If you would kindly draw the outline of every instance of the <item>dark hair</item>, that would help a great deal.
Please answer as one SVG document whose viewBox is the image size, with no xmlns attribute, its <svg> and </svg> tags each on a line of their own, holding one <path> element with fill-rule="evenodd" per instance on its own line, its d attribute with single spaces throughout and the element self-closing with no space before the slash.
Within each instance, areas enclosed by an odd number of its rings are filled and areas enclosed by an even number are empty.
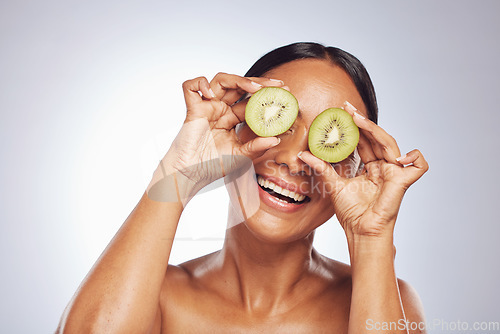
<svg viewBox="0 0 500 334">
<path fill-rule="evenodd" d="M 369 119 L 376 123 L 378 120 L 378 109 L 375 92 L 371 79 L 366 69 L 360 61 L 351 54 L 336 47 L 327 47 L 317 43 L 307 42 L 300 42 L 280 47 L 262 56 L 248 71 L 244 77 L 258 77 L 281 65 L 292 61 L 301 59 L 312 58 L 331 61 L 334 64 L 342 68 L 352 79 L 367 109 Z"/>
</svg>

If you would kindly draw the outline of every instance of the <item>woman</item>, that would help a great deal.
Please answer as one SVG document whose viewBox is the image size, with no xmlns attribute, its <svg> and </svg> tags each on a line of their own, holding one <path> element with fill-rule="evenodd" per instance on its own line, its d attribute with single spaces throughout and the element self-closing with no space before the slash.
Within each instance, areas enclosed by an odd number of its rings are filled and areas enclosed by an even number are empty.
<svg viewBox="0 0 500 334">
<path fill-rule="evenodd" d="M 429 166 L 418 149 L 402 155 L 395 140 L 377 125 L 377 108 L 374 91 L 367 72 L 358 60 L 344 51 L 314 43 L 297 43 L 274 50 L 260 59 L 244 77 L 220 73 L 209 82 L 202 77 L 187 81 L 183 85 L 187 109 L 186 120 L 179 134 L 160 164 L 147 191 L 80 287 L 64 313 L 59 331 L 70 333 L 230 333 L 251 332 L 274 333 L 406 333 L 424 320 L 419 298 L 409 285 L 396 278 L 394 268 L 393 230 L 402 198 L 407 188 L 425 173 Z M 218 178 L 235 174 L 245 159 L 251 159 L 253 169 L 245 168 L 230 188 L 231 205 L 225 242 L 222 250 L 177 266 L 167 264 L 178 222 L 185 205 L 200 188 Z M 308 130 L 313 118 L 329 107 L 342 107 L 352 115 L 361 132 L 360 141 L 356 153 L 333 167 L 309 153 L 307 143 Z M 265 86 L 284 87 L 299 100 L 299 116 L 290 130 L 276 137 L 258 138 L 243 122 L 246 96 Z M 344 229 L 349 247 L 351 266 L 327 258 L 317 253 L 312 246 L 315 229 L 335 214 Z M 269 190 L 271 183 L 299 194 L 302 201 L 297 202 Z M 254 177 L 248 178 L 249 171 L 259 176 L 259 186 Z"/>
</svg>

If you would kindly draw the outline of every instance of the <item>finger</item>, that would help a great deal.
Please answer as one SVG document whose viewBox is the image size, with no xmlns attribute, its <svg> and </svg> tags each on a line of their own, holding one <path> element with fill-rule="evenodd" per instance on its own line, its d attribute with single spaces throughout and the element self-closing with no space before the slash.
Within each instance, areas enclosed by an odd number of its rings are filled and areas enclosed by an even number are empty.
<svg viewBox="0 0 500 334">
<path fill-rule="evenodd" d="M 208 99 L 214 98 L 215 96 L 211 90 L 208 81 L 205 77 L 200 77 L 185 81 L 182 86 L 185 100 L 188 107 L 188 110 L 191 105 L 198 103 L 202 101 L 202 96 Z"/>
<path fill-rule="evenodd" d="M 379 145 L 377 143 L 373 136 L 369 133 L 367 133 L 363 130 L 360 130 L 360 133 L 363 133 L 365 137 L 366 139 L 367 137 L 368 142 L 372 149 L 375 155 L 377 160 L 385 160 L 384 152 L 383 148 Z"/>
<path fill-rule="evenodd" d="M 352 115 L 355 123 L 361 130 L 361 131 L 371 143 L 373 148 L 373 151 L 379 159 L 383 159 L 394 164 L 400 165 L 400 163 L 395 159 L 401 155 L 400 150 L 395 139 L 379 126 L 370 120 L 359 114 L 356 108 L 346 101 L 345 104 L 345 110 Z"/>
<path fill-rule="evenodd" d="M 407 182 L 408 182 L 407 186 L 411 185 L 421 177 L 424 173 L 428 171 L 429 166 L 422 153 L 418 149 L 414 149 L 408 153 L 403 156 L 398 158 L 398 160 L 401 164 L 405 165 L 404 171 L 408 178 Z"/>
<path fill-rule="evenodd" d="M 321 176 L 322 180 L 322 189 L 327 193 L 335 193 L 337 189 L 342 189 L 346 182 L 337 172 L 331 164 L 320 159 L 315 156 L 309 151 L 302 151 L 296 156 L 300 159 L 310 167 L 314 173 L 313 175 L 317 175 Z"/>
<path fill-rule="evenodd" d="M 229 105 L 231 105 L 239 99 L 246 92 L 250 93 L 254 93 L 263 87 L 263 85 L 252 80 L 248 78 L 236 75 L 224 73 L 220 72 L 214 77 L 210 83 L 210 86 L 215 94 L 215 96 L 223 101 Z"/>
<path fill-rule="evenodd" d="M 312 168 L 312 170 L 318 174 L 323 176 L 330 177 L 340 178 L 340 177 L 335 170 L 331 164 L 314 156 L 311 152 L 307 151 L 302 151 L 296 156 L 305 163 Z"/>
<path fill-rule="evenodd" d="M 364 164 L 377 160 L 377 158 L 372 148 L 372 146 L 370 142 L 364 135 L 365 134 L 360 133 L 360 136 L 357 148 L 358 148 L 358 152 L 360 156 L 361 160 Z"/>
<path fill-rule="evenodd" d="M 352 116 L 354 121 L 360 129 L 360 138 L 358 146 L 360 147 L 360 155 L 362 158 L 362 160 L 365 164 L 377 160 L 384 159 L 384 153 L 380 146 L 376 144 L 376 141 L 373 137 L 371 133 L 365 131 L 357 124 L 363 121 L 364 117 L 358 113 L 356 108 L 347 101 L 343 104 L 345 105 L 345 110 Z"/>
<path fill-rule="evenodd" d="M 218 120 L 215 125 L 216 128 L 231 129 L 235 127 L 238 124 L 244 121 L 244 110 L 242 115 L 236 112 L 237 108 L 231 108 L 224 103 L 220 102 L 223 106 L 222 116 Z"/>
<path fill-rule="evenodd" d="M 282 87 L 284 86 L 284 82 L 281 80 L 271 78 L 263 77 L 246 77 L 249 79 L 266 87 Z"/>
<path fill-rule="evenodd" d="M 235 75 L 224 73 L 218 73 L 211 82 L 211 86 L 217 97 L 229 105 L 233 104 L 241 98 L 244 94 L 248 93 L 252 94 L 264 87 L 281 87 L 284 85 L 283 81 L 275 79 L 262 77 L 242 77 Z"/>
<path fill-rule="evenodd" d="M 381 168 L 380 161 L 366 164 L 365 167 L 366 173 L 366 177 L 374 183 L 376 184 L 380 184 L 381 170 Z"/>
<path fill-rule="evenodd" d="M 400 150 L 395 139 L 386 132 L 382 128 L 371 121 L 367 119 L 363 118 L 359 114 L 355 114 L 354 118 L 353 118 L 356 124 L 360 129 L 360 133 L 362 133 L 368 140 L 372 147 L 372 151 L 373 151 L 378 159 L 383 159 L 394 164 L 399 164 L 396 159 L 400 154 Z"/>
<path fill-rule="evenodd" d="M 276 137 L 258 137 L 246 143 L 239 147 L 235 153 L 237 155 L 243 155 L 248 157 L 254 159 L 260 156 L 265 153 L 265 151 L 273 147 L 277 146 L 280 142 L 280 138 Z"/>
</svg>

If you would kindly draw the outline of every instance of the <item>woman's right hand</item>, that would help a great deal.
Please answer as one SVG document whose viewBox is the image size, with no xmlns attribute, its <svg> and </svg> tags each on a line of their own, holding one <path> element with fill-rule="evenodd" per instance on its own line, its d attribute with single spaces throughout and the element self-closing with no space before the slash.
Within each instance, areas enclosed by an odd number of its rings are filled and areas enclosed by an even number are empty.
<svg viewBox="0 0 500 334">
<path fill-rule="evenodd" d="M 235 129 L 236 125 L 244 121 L 245 106 L 240 103 L 233 105 L 246 93 L 252 94 L 265 86 L 283 87 L 283 82 L 260 77 L 248 78 L 222 73 L 218 73 L 210 83 L 204 76 L 183 82 L 183 89 L 187 110 L 186 119 L 180 131 L 162 162 L 160 171 L 163 177 L 176 174 L 176 187 L 186 187 L 190 189 L 180 189 L 183 199 L 189 199 L 202 187 L 230 173 L 238 167 L 238 162 L 242 161 L 241 157 L 253 159 L 261 155 L 268 149 L 279 144 L 279 139 L 275 137 L 258 137 L 246 143 L 241 142 L 237 136 Z M 153 179 L 158 181 L 158 176 Z"/>
</svg>

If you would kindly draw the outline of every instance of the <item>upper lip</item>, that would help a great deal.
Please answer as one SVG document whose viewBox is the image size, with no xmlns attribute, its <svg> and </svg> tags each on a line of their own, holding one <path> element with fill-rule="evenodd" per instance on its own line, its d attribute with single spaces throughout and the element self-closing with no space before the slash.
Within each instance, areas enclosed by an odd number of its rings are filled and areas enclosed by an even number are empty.
<svg viewBox="0 0 500 334">
<path fill-rule="evenodd" d="M 257 174 L 260 176 L 276 184 L 282 188 L 283 189 L 287 189 L 296 193 L 306 196 L 308 196 L 309 191 L 303 191 L 306 189 L 301 189 L 301 187 L 295 183 L 286 181 L 280 178 L 275 177 L 263 174 Z"/>
</svg>

